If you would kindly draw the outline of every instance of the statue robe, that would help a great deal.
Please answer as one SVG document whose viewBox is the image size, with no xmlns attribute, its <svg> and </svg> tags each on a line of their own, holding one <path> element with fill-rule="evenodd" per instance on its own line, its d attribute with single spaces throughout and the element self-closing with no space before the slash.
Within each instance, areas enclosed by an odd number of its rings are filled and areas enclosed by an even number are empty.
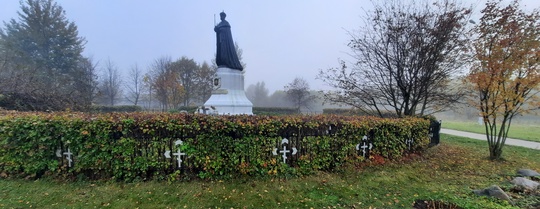
<svg viewBox="0 0 540 209">
<path fill-rule="evenodd" d="M 220 67 L 226 67 L 242 71 L 243 69 L 235 49 L 235 45 L 232 38 L 231 27 L 229 23 L 225 20 L 222 20 L 216 27 L 215 25 L 214 31 L 216 32 L 217 42 L 216 64 Z"/>
</svg>

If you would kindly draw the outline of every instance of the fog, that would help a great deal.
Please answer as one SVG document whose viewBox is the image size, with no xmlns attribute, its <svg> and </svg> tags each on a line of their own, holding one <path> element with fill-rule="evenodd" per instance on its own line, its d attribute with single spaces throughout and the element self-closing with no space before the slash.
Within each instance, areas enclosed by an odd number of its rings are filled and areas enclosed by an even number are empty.
<svg viewBox="0 0 540 209">
<path fill-rule="evenodd" d="M 315 79 L 318 70 L 339 66 L 338 59 L 350 60 L 349 50 L 346 45 L 349 38 L 348 31 L 354 31 L 362 22 L 360 16 L 372 7 L 370 1 L 345 0 L 336 2 L 320 0 L 310 1 L 250 1 L 246 0 L 222 1 L 165 1 L 124 0 L 112 1 L 101 0 L 85 1 L 57 0 L 66 12 L 67 18 L 77 24 L 80 36 L 86 37 L 87 42 L 84 54 L 102 63 L 109 59 L 118 66 L 123 74 L 127 74 L 129 68 L 136 64 L 143 67 L 149 66 L 152 61 L 162 56 L 170 56 L 174 59 L 186 56 L 200 62 L 210 62 L 215 52 L 214 16 L 219 22 L 219 12 L 224 11 L 228 14 L 227 19 L 231 24 L 234 39 L 244 51 L 243 61 L 247 64 L 246 73 L 246 86 L 264 80 L 269 91 L 282 90 L 285 85 L 296 77 L 301 77 L 310 82 L 312 89 L 324 89 L 328 88 L 320 81 Z M 0 10 L 0 20 L 8 22 L 11 18 L 17 18 L 17 12 L 20 8 L 19 1 L 3 1 Z M 540 8 L 540 2 L 535 0 L 523 0 L 522 5 L 526 8 Z M 483 6 L 484 1 L 467 0 L 462 2 L 475 6 L 477 10 Z"/>
<path fill-rule="evenodd" d="M 212 27 L 219 19 L 219 13 L 224 10 L 232 27 L 233 37 L 243 51 L 243 62 L 247 64 L 245 71 L 245 88 L 263 80 L 271 93 L 281 89 L 296 77 L 301 77 L 308 81 L 312 90 L 329 89 L 323 82 L 315 78 L 319 70 L 339 66 L 338 59 L 352 61 L 346 44 L 350 38 L 349 34 L 362 24 L 361 15 L 371 8 L 371 2 L 354 0 L 332 1 L 319 0 L 307 1 L 254 1 L 242 0 L 222 1 L 212 0 L 208 1 L 128 0 L 98 0 L 86 1 L 56 0 L 66 12 L 66 17 L 78 26 L 79 35 L 86 38 L 84 55 L 91 57 L 101 65 L 109 60 L 119 67 L 121 74 L 126 77 L 130 67 L 137 65 L 146 70 L 154 60 L 164 56 L 170 56 L 173 60 L 185 56 L 200 63 L 205 62 L 210 63 L 215 53 L 215 34 Z M 0 9 L 0 20 L 7 22 L 13 18 L 17 19 L 17 13 L 20 9 L 19 1 L 11 0 L 2 2 Z M 477 15 L 486 1 L 470 0 L 463 0 L 464 5 L 473 6 Z M 540 8 L 540 0 L 523 0 L 521 4 L 523 8 Z"/>
</svg>

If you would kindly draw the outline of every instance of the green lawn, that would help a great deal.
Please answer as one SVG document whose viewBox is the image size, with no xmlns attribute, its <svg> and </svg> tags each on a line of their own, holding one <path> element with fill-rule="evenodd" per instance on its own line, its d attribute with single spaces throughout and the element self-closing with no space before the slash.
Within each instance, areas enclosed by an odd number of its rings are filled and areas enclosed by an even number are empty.
<svg viewBox="0 0 540 209">
<path fill-rule="evenodd" d="M 540 125 L 512 124 L 509 133 L 510 138 L 522 139 L 524 140 L 540 142 Z M 476 133 L 485 134 L 485 129 L 484 125 L 480 125 L 477 123 L 470 122 L 448 121 L 442 121 L 442 128 L 452 129 L 456 130 L 465 131 Z"/>
<path fill-rule="evenodd" d="M 31 207 L 48 208 L 216 208 L 373 208 L 411 208 L 412 203 L 417 199 L 428 200 L 441 200 L 455 203 L 464 208 L 515 208 L 504 202 L 484 197 L 478 197 L 472 194 L 471 190 L 497 184 L 507 189 L 510 185 L 506 182 L 511 179 L 517 169 L 524 168 L 540 170 L 540 152 L 530 149 L 507 146 L 503 154 L 507 160 L 494 162 L 487 160 L 487 144 L 481 141 L 443 135 L 441 145 L 431 148 L 423 156 L 413 155 L 400 162 L 388 162 L 383 165 L 374 165 L 357 168 L 353 167 L 330 173 L 322 172 L 311 176 L 295 178 L 251 179 L 242 178 L 222 181 L 160 182 L 156 181 L 132 183 L 104 182 L 75 182 L 67 183 L 56 180 L 44 179 L 35 181 L 7 179 L 0 180 L 0 208 L 27 208 Z M 539 198 L 516 198 L 517 206 L 523 207 L 527 204 L 540 204 Z"/>
</svg>

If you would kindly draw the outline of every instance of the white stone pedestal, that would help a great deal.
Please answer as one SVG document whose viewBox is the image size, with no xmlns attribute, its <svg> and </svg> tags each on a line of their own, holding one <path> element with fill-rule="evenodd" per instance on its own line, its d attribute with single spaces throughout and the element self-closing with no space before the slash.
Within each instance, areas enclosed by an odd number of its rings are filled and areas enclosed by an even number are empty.
<svg viewBox="0 0 540 209">
<path fill-rule="evenodd" d="M 217 78 L 214 79 L 214 87 L 218 87 L 218 89 L 213 91 L 211 97 L 205 102 L 204 106 L 209 109 L 207 113 L 225 115 L 236 115 L 243 114 L 252 115 L 252 109 L 253 105 L 247 98 L 244 89 L 244 78 L 243 71 L 242 71 L 221 67 L 217 69 Z"/>
</svg>

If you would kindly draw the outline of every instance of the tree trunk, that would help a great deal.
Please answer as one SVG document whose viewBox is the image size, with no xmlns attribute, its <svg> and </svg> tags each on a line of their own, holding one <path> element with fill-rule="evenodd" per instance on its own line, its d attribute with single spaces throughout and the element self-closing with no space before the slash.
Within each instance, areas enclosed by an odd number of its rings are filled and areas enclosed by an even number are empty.
<svg viewBox="0 0 540 209">
<path fill-rule="evenodd" d="M 502 145 L 500 144 L 494 144 L 494 145 L 490 147 L 490 160 L 498 160 L 502 159 Z"/>
</svg>

